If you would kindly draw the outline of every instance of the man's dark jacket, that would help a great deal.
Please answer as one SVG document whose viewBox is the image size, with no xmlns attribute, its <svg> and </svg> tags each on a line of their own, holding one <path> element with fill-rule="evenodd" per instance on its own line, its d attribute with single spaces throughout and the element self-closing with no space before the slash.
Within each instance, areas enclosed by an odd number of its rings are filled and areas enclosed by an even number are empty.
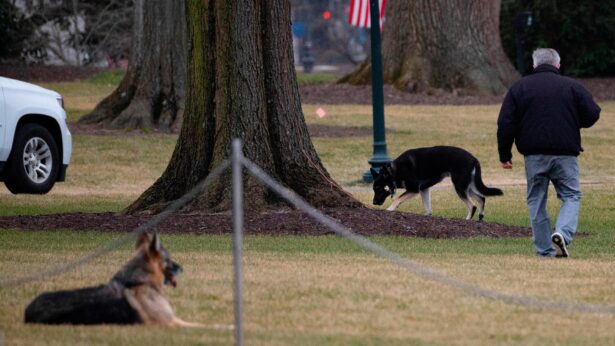
<svg viewBox="0 0 615 346">
<path fill-rule="evenodd" d="M 509 162 L 512 157 L 511 149 L 514 140 L 519 152 L 524 155 L 542 154 L 547 155 L 563 155 L 578 156 L 582 150 L 581 143 L 580 128 L 589 128 L 599 119 L 601 109 L 594 101 L 592 96 L 582 85 L 570 78 L 561 76 L 558 69 L 551 65 L 544 64 L 537 67 L 532 75 L 524 77 L 512 86 L 505 97 L 499 116 L 497 133 L 500 162 Z"/>
</svg>

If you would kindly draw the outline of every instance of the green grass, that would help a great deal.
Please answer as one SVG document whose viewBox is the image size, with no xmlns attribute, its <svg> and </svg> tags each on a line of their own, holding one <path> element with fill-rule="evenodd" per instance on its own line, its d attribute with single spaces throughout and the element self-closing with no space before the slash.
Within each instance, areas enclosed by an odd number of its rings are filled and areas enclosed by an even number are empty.
<svg viewBox="0 0 615 346">
<path fill-rule="evenodd" d="M 338 75 L 327 73 L 306 73 L 300 72 L 296 74 L 299 85 L 316 85 L 332 83 L 339 79 Z"/>
<path fill-rule="evenodd" d="M 615 316 L 534 310 L 476 297 L 414 275 L 366 252 L 346 240 L 335 236 L 310 237 L 294 236 L 246 236 L 244 247 L 245 328 L 247 344 L 458 345 L 544 345 L 615 344 Z M 406 257 L 467 283 L 505 293 L 570 302 L 615 305 L 615 249 L 613 196 L 615 192 L 615 167 L 612 163 L 612 146 L 615 135 L 615 102 L 604 102 L 601 122 L 583 133 L 584 154 L 580 157 L 583 197 L 578 234 L 571 248 L 573 258 L 566 260 L 545 260 L 534 257 L 530 238 L 423 239 L 403 237 L 372 237 L 374 241 Z M 14 196 L 0 186 L 0 216 L 77 212 L 121 211 L 163 172 L 174 148 L 177 135 L 133 134 L 125 136 L 74 136 L 73 156 L 66 182 L 57 184 L 50 194 L 42 196 Z M 487 221 L 524 226 L 528 226 L 522 158 L 515 153 L 513 171 L 504 171 L 498 166 L 495 127 L 499 106 L 386 106 L 388 153 L 393 157 L 410 147 L 444 144 L 463 146 L 480 158 L 486 183 L 502 187 L 506 195 L 487 200 Z M 107 281 L 131 255 L 131 243 L 89 264 L 54 278 L 0 291 L 0 343 L 29 345 L 100 344 L 232 344 L 232 332 L 213 328 L 193 329 L 100 326 L 96 327 L 32 326 L 22 324 L 24 306 L 42 291 L 90 286 Z M 231 236 L 162 235 L 164 244 L 185 268 L 178 288 L 164 290 L 179 317 L 207 324 L 233 324 Z M 66 231 L 41 232 L 2 229 L 0 233 L 0 278 L 8 279 L 39 272 L 88 253 L 122 234 Z M 316 149 L 332 177 L 367 205 L 373 197 L 369 186 L 359 182 L 371 153 L 371 136 L 361 137 L 313 138 Z M 65 96 L 70 118 L 75 121 L 115 88 L 123 74 L 117 71 L 96 76 L 86 81 L 48 85 Z M 317 105 L 303 105 L 307 123 L 334 126 L 371 127 L 371 107 L 350 105 L 324 106 L 328 116 L 321 119 L 314 115 Z M 457 199 L 448 180 L 432 192 L 434 215 L 463 219 L 466 207 Z M 420 198 L 401 205 L 401 211 L 422 212 Z M 299 75 L 301 83 L 320 83 L 331 76 Z M 556 216 L 559 204 L 552 189 L 548 206 L 550 215 Z"/>
<path fill-rule="evenodd" d="M 119 69 L 116 70 L 104 71 L 93 76 L 85 80 L 84 82 L 92 84 L 105 85 L 110 85 L 117 86 L 121 81 L 124 77 L 126 71 Z"/>
</svg>

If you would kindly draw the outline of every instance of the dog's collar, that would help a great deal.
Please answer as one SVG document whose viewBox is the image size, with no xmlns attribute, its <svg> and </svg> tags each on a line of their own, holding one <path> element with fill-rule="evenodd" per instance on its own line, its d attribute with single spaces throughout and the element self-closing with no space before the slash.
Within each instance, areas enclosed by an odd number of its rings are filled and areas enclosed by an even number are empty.
<svg viewBox="0 0 615 346">
<path fill-rule="evenodd" d="M 126 288 L 130 288 L 142 285 L 144 284 L 144 282 L 130 281 L 124 280 L 123 278 L 117 277 L 115 277 L 111 280 L 115 283 Z"/>
<path fill-rule="evenodd" d="M 393 181 L 393 184 L 388 186 L 389 188 L 390 196 L 393 198 L 396 192 L 397 187 L 395 181 Z"/>
</svg>

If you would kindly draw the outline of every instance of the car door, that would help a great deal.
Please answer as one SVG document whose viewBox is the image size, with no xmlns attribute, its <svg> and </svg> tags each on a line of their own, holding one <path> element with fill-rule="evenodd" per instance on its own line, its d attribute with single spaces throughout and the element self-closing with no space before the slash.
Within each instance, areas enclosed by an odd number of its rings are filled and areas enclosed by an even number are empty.
<svg viewBox="0 0 615 346">
<path fill-rule="evenodd" d="M 8 154 L 8 149 L 5 143 L 6 120 L 6 116 L 5 101 L 2 81 L 0 78 L 0 162 L 5 161 Z"/>
</svg>

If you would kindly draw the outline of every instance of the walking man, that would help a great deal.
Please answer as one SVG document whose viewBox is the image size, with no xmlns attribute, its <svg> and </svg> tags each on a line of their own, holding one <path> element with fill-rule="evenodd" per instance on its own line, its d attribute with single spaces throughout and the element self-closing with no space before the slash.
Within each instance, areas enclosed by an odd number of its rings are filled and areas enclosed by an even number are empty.
<svg viewBox="0 0 615 346">
<path fill-rule="evenodd" d="M 524 156 L 527 182 L 527 201 L 533 234 L 533 242 L 537 255 L 542 256 L 568 257 L 568 247 L 576 233 L 581 195 L 579 183 L 579 173 L 577 157 L 583 150 L 581 144 L 580 128 L 590 128 L 599 118 L 601 109 L 587 90 L 574 80 L 560 75 L 560 56 L 553 48 L 538 48 L 532 54 L 534 70 L 532 74 L 521 79 L 510 88 L 502 104 L 498 120 L 498 129 L 497 133 L 499 157 L 503 169 L 512 169 L 512 144 L 515 143 L 518 151 Z M 560 209 L 553 234 L 546 207 L 549 182 L 553 184 L 561 203 Z"/>
</svg>

